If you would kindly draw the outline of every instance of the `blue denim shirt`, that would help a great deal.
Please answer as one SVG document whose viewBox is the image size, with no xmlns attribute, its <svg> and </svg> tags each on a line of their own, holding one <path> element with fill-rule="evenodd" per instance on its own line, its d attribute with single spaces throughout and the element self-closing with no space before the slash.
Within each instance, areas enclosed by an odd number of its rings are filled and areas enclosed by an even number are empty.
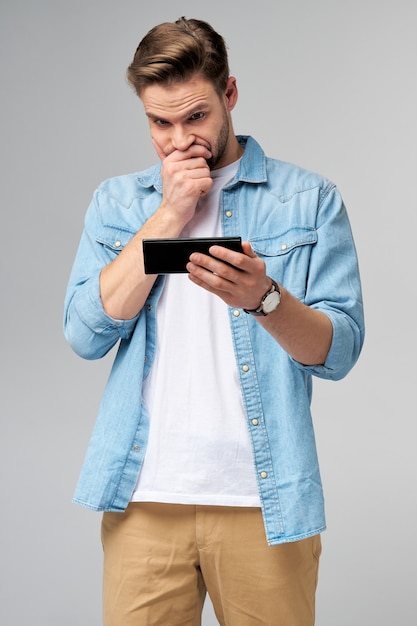
<svg viewBox="0 0 417 626">
<path fill-rule="evenodd" d="M 267 540 L 270 545 L 302 539 L 325 529 L 323 496 L 310 409 L 312 375 L 337 381 L 348 373 L 360 355 L 364 332 L 363 309 L 357 259 L 349 222 L 343 202 L 334 184 L 318 175 L 284 162 L 268 158 L 253 138 L 237 137 L 245 149 L 236 177 L 222 190 L 221 198 L 223 235 L 240 235 L 266 263 L 267 273 L 305 304 L 325 312 L 333 326 L 333 340 L 324 365 L 304 366 L 294 361 L 253 317 L 238 309 L 229 308 L 229 317 L 244 404 L 252 443 Z M 99 290 L 99 274 L 103 267 L 112 261 L 161 203 L 162 186 L 158 165 L 144 171 L 107 180 L 97 189 L 86 215 L 85 226 L 70 278 L 65 303 L 65 334 L 75 352 L 87 359 L 101 358 L 118 342 L 118 349 L 103 397 L 74 498 L 75 502 L 95 510 L 123 511 L 129 502 L 145 455 L 149 425 L 149 415 L 142 398 L 142 382 L 149 372 L 154 358 L 156 335 L 156 307 L 164 285 L 164 276 L 158 277 L 141 312 L 133 320 L 119 320 L 109 317 L 102 308 Z"/>
</svg>

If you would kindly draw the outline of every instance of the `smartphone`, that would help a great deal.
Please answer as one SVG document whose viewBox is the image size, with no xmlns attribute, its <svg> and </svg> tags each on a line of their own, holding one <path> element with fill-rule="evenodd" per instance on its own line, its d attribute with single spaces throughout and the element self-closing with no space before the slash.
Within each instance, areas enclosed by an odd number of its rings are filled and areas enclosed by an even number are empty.
<svg viewBox="0 0 417 626">
<path fill-rule="evenodd" d="M 208 255 L 209 248 L 213 245 L 219 245 L 235 251 L 242 252 L 241 237 L 216 237 L 212 238 L 188 238 L 166 239 L 144 239 L 143 244 L 144 266 L 146 274 L 187 273 L 186 266 L 189 261 L 190 255 L 194 252 L 201 252 Z"/>
</svg>

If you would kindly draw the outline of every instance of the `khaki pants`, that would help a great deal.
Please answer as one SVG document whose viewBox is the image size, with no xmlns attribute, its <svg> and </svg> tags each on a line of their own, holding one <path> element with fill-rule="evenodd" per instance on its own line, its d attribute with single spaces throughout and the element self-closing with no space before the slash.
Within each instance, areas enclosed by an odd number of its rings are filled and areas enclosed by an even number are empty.
<svg viewBox="0 0 417 626">
<path fill-rule="evenodd" d="M 266 542 L 261 510 L 256 508 L 201 506 L 149 503 L 131 503 L 125 513 L 103 513 L 102 538 L 104 553 L 103 612 L 105 626 L 199 626 L 205 595 L 208 590 L 219 623 L 224 626 L 314 626 L 315 596 L 321 541 L 319 535 L 301 541 L 269 547 Z"/>
</svg>

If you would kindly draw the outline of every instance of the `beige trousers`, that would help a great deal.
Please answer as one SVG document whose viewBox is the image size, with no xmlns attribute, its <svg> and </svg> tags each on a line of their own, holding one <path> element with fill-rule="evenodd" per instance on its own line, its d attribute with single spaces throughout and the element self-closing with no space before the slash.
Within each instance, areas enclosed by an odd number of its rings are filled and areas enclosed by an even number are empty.
<svg viewBox="0 0 417 626">
<path fill-rule="evenodd" d="M 315 598 L 321 542 L 319 535 L 300 541 L 271 547 L 267 545 L 261 511 L 256 508 L 201 506 L 149 503 L 131 503 L 125 513 L 104 513 L 102 524 L 102 540 L 104 552 L 103 608 L 104 626 L 200 626 L 204 599 L 208 591 L 218 620 L 222 626 L 314 626 Z"/>
</svg>

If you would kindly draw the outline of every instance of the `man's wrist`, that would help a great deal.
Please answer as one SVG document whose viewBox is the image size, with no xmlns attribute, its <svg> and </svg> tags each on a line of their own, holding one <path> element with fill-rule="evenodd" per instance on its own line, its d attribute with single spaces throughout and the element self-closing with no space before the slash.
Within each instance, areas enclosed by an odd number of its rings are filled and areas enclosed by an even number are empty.
<svg viewBox="0 0 417 626">
<path fill-rule="evenodd" d="M 281 294 L 279 286 L 273 279 L 269 277 L 271 281 L 271 287 L 263 296 L 259 305 L 256 309 L 243 309 L 247 313 L 256 316 L 267 316 L 278 308 L 281 300 Z"/>
</svg>

